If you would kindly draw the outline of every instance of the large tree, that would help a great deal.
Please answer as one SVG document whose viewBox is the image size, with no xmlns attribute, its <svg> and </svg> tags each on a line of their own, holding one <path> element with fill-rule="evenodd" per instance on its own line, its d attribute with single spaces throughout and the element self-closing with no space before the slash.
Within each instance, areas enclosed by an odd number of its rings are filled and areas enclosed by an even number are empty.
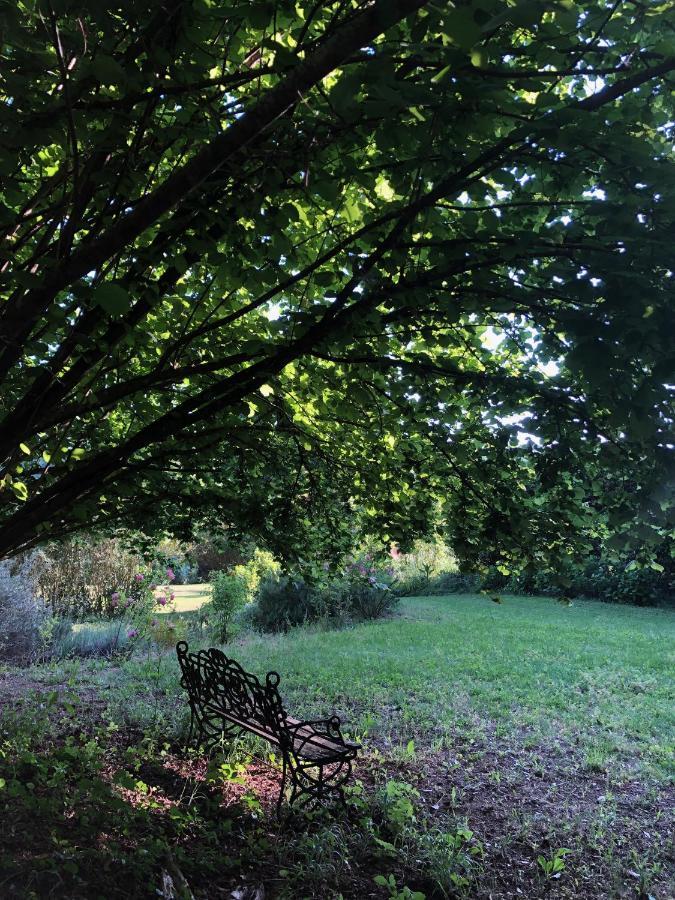
<svg viewBox="0 0 675 900">
<path fill-rule="evenodd" d="M 455 547 L 467 557 L 491 547 L 505 564 L 530 553 L 552 557 L 602 528 L 645 545 L 662 540 L 667 527 L 675 217 L 674 126 L 675 24 L 665 4 L 623 0 L 426 2 L 422 0 L 240 0 L 170 0 L 143 5 L 129 0 L 4 0 L 0 38 L 0 226 L 4 237 L 0 292 L 0 554 L 11 554 L 85 526 L 127 525 L 182 533 L 211 519 L 256 532 L 292 553 L 309 540 L 340 541 L 358 520 L 387 539 L 400 540 L 445 522 Z"/>
</svg>

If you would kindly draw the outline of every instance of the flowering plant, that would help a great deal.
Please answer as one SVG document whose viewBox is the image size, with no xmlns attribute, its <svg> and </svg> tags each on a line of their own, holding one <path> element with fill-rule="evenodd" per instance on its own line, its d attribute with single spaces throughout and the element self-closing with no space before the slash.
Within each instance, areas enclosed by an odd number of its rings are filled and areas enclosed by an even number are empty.
<svg viewBox="0 0 675 900">
<path fill-rule="evenodd" d="M 392 565 L 384 566 L 375 559 L 371 553 L 366 552 L 348 559 L 344 571 L 344 576 L 348 581 L 368 585 L 381 590 L 390 590 L 395 580 L 395 574 Z"/>
<path fill-rule="evenodd" d="M 364 619 L 372 619 L 377 618 L 391 611 L 397 602 L 392 586 L 395 580 L 395 576 L 392 566 L 386 567 L 379 564 L 372 554 L 367 552 L 347 560 L 344 573 L 345 594 L 348 608 L 354 617 Z"/>
<path fill-rule="evenodd" d="M 180 623 L 168 619 L 163 613 L 175 611 L 173 592 L 156 594 L 157 589 L 146 573 L 138 572 L 134 578 L 135 587 L 132 592 L 115 591 L 111 594 L 109 605 L 115 617 L 119 619 L 118 637 L 124 625 L 126 628 L 126 637 L 129 642 L 137 642 L 150 641 L 162 647 L 175 643 L 179 639 L 181 630 Z M 173 573 L 169 567 L 167 577 L 171 582 Z"/>
</svg>

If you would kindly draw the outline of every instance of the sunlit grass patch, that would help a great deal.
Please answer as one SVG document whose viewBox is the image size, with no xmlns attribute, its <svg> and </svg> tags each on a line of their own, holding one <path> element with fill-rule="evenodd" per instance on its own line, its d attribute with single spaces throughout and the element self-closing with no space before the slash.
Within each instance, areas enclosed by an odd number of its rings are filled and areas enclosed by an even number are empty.
<svg viewBox="0 0 675 900">
<path fill-rule="evenodd" d="M 673 748 L 675 733 L 675 693 L 672 678 L 675 612 L 584 602 L 566 608 L 548 598 L 506 597 L 500 606 L 477 594 L 403 600 L 400 617 L 356 626 L 344 631 L 297 630 L 286 635 L 249 637 L 230 646 L 230 652 L 247 667 L 259 672 L 274 668 L 282 674 L 282 693 L 305 714 L 323 714 L 333 709 L 343 714 L 352 730 L 366 726 L 370 735 L 394 742 L 415 738 L 427 743 L 460 733 L 484 736 L 499 733 L 503 739 L 601 748 L 612 762 L 626 768 L 651 769 L 664 776 L 673 769 L 664 748 Z"/>
<path fill-rule="evenodd" d="M 174 603 L 176 612 L 189 612 L 197 610 L 211 600 L 211 585 L 207 583 L 200 584 L 174 585 L 168 587 L 164 586 L 157 588 L 156 595 L 166 594 L 170 592 L 174 594 Z"/>
</svg>

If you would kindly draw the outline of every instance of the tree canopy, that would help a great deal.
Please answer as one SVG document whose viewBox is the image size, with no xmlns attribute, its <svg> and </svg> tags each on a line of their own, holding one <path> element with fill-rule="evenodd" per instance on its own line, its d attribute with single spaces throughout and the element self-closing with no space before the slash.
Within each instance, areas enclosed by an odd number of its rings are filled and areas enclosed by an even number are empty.
<svg viewBox="0 0 675 900">
<path fill-rule="evenodd" d="M 357 516 L 374 535 L 402 542 L 432 527 L 445 527 L 458 554 L 473 559 L 489 549 L 505 567 L 526 557 L 554 558 L 593 536 L 611 533 L 615 546 L 657 544 L 667 534 L 672 486 L 672 301 L 675 264 L 675 175 L 673 164 L 675 29 L 670 3 L 593 0 L 436 2 L 387 0 L 321 2 L 172 0 L 151 4 L 86 0 L 4 0 L 0 38 L 0 228 L 4 234 L 0 274 L 0 554 L 12 554 L 84 527 L 130 526 L 179 534 L 214 520 L 253 532 L 288 553 L 300 554 L 309 541 L 346 542 Z"/>
</svg>

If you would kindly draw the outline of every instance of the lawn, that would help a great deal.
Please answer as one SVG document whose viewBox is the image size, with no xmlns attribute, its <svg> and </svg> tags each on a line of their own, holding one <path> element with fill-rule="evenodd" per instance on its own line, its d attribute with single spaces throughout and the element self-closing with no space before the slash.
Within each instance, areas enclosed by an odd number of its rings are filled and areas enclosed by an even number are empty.
<svg viewBox="0 0 675 900">
<path fill-rule="evenodd" d="M 675 727 L 675 612 L 583 602 L 567 607 L 547 598 L 505 596 L 499 605 L 479 594 L 402 600 L 399 618 L 328 632 L 301 630 L 287 635 L 247 638 L 229 647 L 230 653 L 258 674 L 272 668 L 282 674 L 282 689 L 291 707 L 309 715 L 334 710 L 344 715 L 353 732 L 405 745 L 412 738 L 417 744 L 440 748 L 457 733 L 533 745 L 553 743 L 581 747 L 588 767 L 603 770 L 612 765 L 628 771 L 636 769 L 663 777 L 673 774 Z"/>
<path fill-rule="evenodd" d="M 201 753 L 186 756 L 181 746 L 187 710 L 173 653 L 65 660 L 23 670 L 0 670 L 0 802 L 8 824 L 0 850 L 0 896 L 155 897 L 168 876 L 188 884 L 196 900 L 219 896 L 261 897 L 272 898 L 404 898 L 406 886 L 434 899 L 509 900 L 513 898 L 672 898 L 675 793 L 673 786 L 675 612 L 579 602 L 568 608 L 549 599 L 504 596 L 500 605 L 481 595 L 405 598 L 396 617 L 340 630 L 302 628 L 281 636 L 242 634 L 224 649 L 256 673 L 277 669 L 289 712 L 304 716 L 340 714 L 347 732 L 361 742 L 349 818 L 329 816 L 287 831 L 267 815 L 279 785 L 275 776 L 239 749 L 208 766 Z M 201 627 L 193 613 L 208 596 L 201 585 L 176 589 L 178 610 L 197 647 Z"/>
<path fill-rule="evenodd" d="M 169 588 L 158 588 L 157 593 L 165 593 L 170 590 L 174 595 L 174 605 L 177 612 L 192 612 L 199 609 L 203 604 L 210 601 L 211 591 L 211 584 L 187 584 L 185 585 L 174 585 Z"/>
</svg>

